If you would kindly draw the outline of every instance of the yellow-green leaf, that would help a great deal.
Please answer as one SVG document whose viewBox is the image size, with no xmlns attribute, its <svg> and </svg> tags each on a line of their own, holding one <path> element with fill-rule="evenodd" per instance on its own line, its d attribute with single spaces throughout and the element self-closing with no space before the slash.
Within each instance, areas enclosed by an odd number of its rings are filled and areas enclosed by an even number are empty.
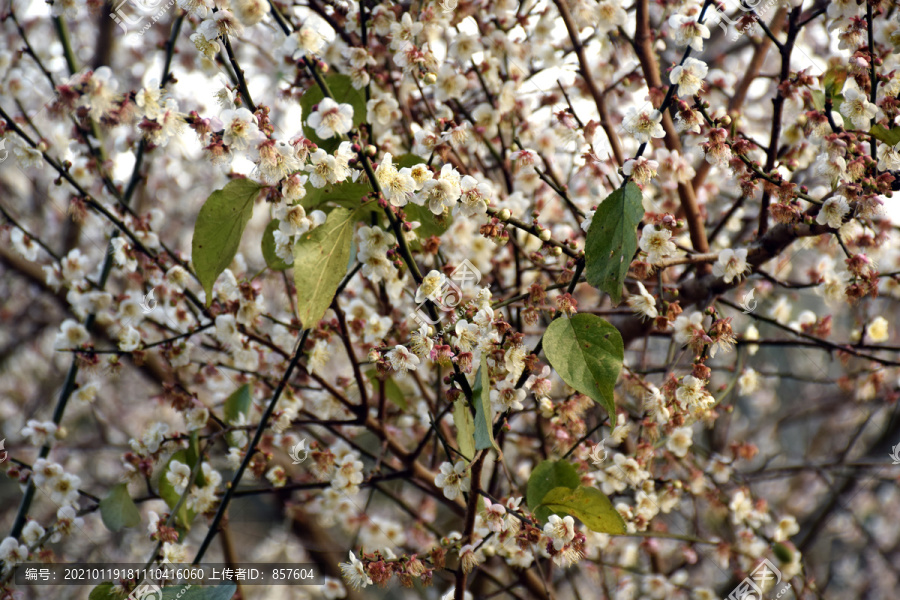
<svg viewBox="0 0 900 600">
<path fill-rule="evenodd" d="M 332 301 L 340 283 L 347 272 L 353 237 L 353 227 L 356 221 L 354 212 L 343 208 L 337 208 L 328 215 L 324 224 L 302 235 L 293 248 L 294 258 L 293 272 L 298 295 L 297 301 L 298 316 L 304 328 L 314 327 L 322 318 Z"/>
<path fill-rule="evenodd" d="M 461 396 L 454 402 L 453 417 L 457 432 L 456 436 L 460 453 L 470 461 L 474 458 L 475 452 L 475 426 L 471 411 L 465 398 Z"/>
<path fill-rule="evenodd" d="M 575 489 L 581 484 L 580 477 L 572 464 L 564 460 L 553 461 L 545 460 L 533 469 L 527 484 L 526 497 L 527 505 L 541 522 L 545 522 L 551 511 L 541 505 L 544 498 L 550 490 L 560 487 Z"/>
<path fill-rule="evenodd" d="M 545 495 L 541 505 L 556 514 L 569 515 L 580 520 L 587 527 L 593 531 L 600 533 L 615 534 L 624 534 L 626 530 L 624 521 L 607 496 L 593 487 L 578 486 L 574 489 L 563 487 L 554 488 Z"/>
</svg>

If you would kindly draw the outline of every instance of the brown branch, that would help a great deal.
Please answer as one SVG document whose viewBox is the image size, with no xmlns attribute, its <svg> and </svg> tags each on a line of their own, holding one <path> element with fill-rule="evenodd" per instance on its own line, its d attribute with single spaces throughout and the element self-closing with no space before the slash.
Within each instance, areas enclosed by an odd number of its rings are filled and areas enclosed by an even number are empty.
<svg viewBox="0 0 900 600">
<path fill-rule="evenodd" d="M 574 23 L 570 12 L 565 0 L 554 0 L 567 30 L 580 66 L 580 72 L 595 102 L 600 120 L 600 125 L 606 134 L 613 154 L 619 167 L 624 164 L 624 153 L 619 139 L 612 125 L 605 103 L 605 98 L 595 83 L 585 54 L 584 47 L 579 37 L 578 30 Z"/>
<path fill-rule="evenodd" d="M 649 0 L 638 0 L 636 7 L 636 28 L 634 48 L 642 68 L 649 89 L 662 89 L 663 85 L 657 60 L 652 47 L 653 42 L 649 17 Z M 688 227 L 693 248 L 698 252 L 703 253 L 710 252 L 704 224 L 693 186 L 689 183 L 678 183 L 678 191 L 681 207 Z M 669 112 L 665 110 L 662 115 L 662 124 L 666 134 L 664 141 L 667 149 L 683 154 L 681 142 Z M 699 264 L 700 274 L 705 274 L 709 272 L 708 264 Z"/>
</svg>

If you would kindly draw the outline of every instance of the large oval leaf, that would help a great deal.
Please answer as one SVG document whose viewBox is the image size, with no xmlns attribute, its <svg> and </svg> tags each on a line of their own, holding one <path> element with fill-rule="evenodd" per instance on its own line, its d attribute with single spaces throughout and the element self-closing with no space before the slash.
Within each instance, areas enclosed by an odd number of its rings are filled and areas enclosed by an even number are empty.
<svg viewBox="0 0 900 600">
<path fill-rule="evenodd" d="M 624 521 L 607 496 L 595 488 L 591 487 L 580 486 L 575 489 L 571 489 L 567 487 L 559 487 L 549 491 L 545 496 L 540 507 L 546 508 L 554 513 L 569 515 L 580 520 L 590 529 L 595 532 L 611 534 L 623 534 L 627 531 Z"/>
<path fill-rule="evenodd" d="M 217 278 L 231 263 L 238 249 L 243 232 L 252 215 L 254 203 L 263 186 L 249 179 L 236 179 L 229 182 L 223 189 L 214 191 L 205 202 L 199 213 L 195 224 L 192 241 L 192 261 L 198 277 L 206 293 L 206 305 L 210 306 L 212 299 L 212 288 Z"/>
<path fill-rule="evenodd" d="M 304 328 L 314 327 L 323 317 L 331 302 L 343 277 L 347 272 L 353 236 L 353 226 L 356 221 L 354 211 L 338 208 L 329 213 L 324 224 L 301 236 L 293 248 L 294 258 L 294 276 L 298 297 L 298 316 Z"/>
<path fill-rule="evenodd" d="M 623 188 L 619 188 L 612 193 L 598 206 L 588 230 L 585 245 L 585 273 L 587 282 L 608 294 L 615 305 L 621 301 L 624 280 L 638 246 L 637 237 L 637 228 L 644 215 L 641 190 L 635 183 L 630 182 Z"/>
<path fill-rule="evenodd" d="M 543 349 L 548 361 L 568 385 L 593 399 L 604 407 L 609 415 L 611 422 L 615 423 L 614 387 L 619 375 L 624 357 L 624 344 L 619 331 L 607 321 L 595 315 L 581 313 L 568 318 L 563 317 L 554 320 L 547 329 L 543 338 Z"/>
</svg>

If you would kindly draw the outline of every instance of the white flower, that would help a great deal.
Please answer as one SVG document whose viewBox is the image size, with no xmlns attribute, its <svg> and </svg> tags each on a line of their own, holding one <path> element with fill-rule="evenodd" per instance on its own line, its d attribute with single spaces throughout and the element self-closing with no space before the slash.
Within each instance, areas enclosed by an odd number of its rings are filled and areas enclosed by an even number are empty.
<svg viewBox="0 0 900 600">
<path fill-rule="evenodd" d="M 887 320 L 881 316 L 878 316 L 866 326 L 866 337 L 876 343 L 881 343 L 887 341 L 889 338 L 889 324 Z"/>
<path fill-rule="evenodd" d="M 318 105 L 316 110 L 307 118 L 307 125 L 315 130 L 317 136 L 322 139 L 328 139 L 336 135 L 343 135 L 350 131 L 353 125 L 353 107 L 349 104 L 339 104 L 330 98 L 324 98 Z"/>
<path fill-rule="evenodd" d="M 80 478 L 72 474 L 65 473 L 47 482 L 51 501 L 60 507 L 65 506 L 76 506 L 79 495 L 78 488 L 81 482 Z"/>
<path fill-rule="evenodd" d="M 688 57 L 683 64 L 674 67 L 670 73 L 670 83 L 678 85 L 678 94 L 683 97 L 689 97 L 698 93 L 707 74 L 708 68 L 707 64 L 692 57 Z"/>
<path fill-rule="evenodd" d="M 190 483 L 191 469 L 189 466 L 177 460 L 172 460 L 166 473 L 166 479 L 178 495 L 183 493 Z"/>
<path fill-rule="evenodd" d="M 627 132 L 633 135 L 638 142 L 643 143 L 649 142 L 652 138 L 661 138 L 665 137 L 665 132 L 661 124 L 662 116 L 658 110 L 650 109 L 639 109 L 635 107 L 631 107 L 626 114 L 623 121 L 623 126 Z"/>
<path fill-rule="evenodd" d="M 65 319 L 61 325 L 60 330 L 56 337 L 55 346 L 58 349 L 74 349 L 88 342 L 90 337 L 83 325 L 72 319 Z"/>
<path fill-rule="evenodd" d="M 844 217 L 849 213 L 850 209 L 849 204 L 843 196 L 833 196 L 823 203 L 816 218 L 816 222 L 821 225 L 826 225 L 837 230 L 841 227 Z"/>
<path fill-rule="evenodd" d="M 442 288 L 447 277 L 437 270 L 432 270 L 424 277 L 422 283 L 418 288 L 416 292 L 415 301 L 418 304 L 428 300 L 435 302 L 439 300 Z"/>
<path fill-rule="evenodd" d="M 27 546 L 19 544 L 18 540 L 12 537 L 7 537 L 0 544 L 0 559 L 5 563 L 8 568 L 27 561 L 29 552 Z"/>
<path fill-rule="evenodd" d="M 320 52 L 326 41 L 324 37 L 317 31 L 308 25 L 304 25 L 295 31 L 292 35 L 287 38 L 282 46 L 282 50 L 287 54 L 293 57 L 298 50 L 303 55 L 309 54 L 316 55 Z"/>
<path fill-rule="evenodd" d="M 139 332 L 129 325 L 119 333 L 119 337 L 118 346 L 121 351 L 126 352 L 132 352 L 138 349 L 141 345 L 141 337 Z"/>
<path fill-rule="evenodd" d="M 451 164 L 444 164 L 437 178 L 425 181 L 420 194 L 411 201 L 420 206 L 427 206 L 435 216 L 442 214 L 445 208 L 453 208 L 461 195 L 461 177 Z"/>
<path fill-rule="evenodd" d="M 688 450 L 692 444 L 692 430 L 688 427 L 681 427 L 674 430 L 666 443 L 666 448 L 676 456 L 680 458 L 684 458 Z"/>
<path fill-rule="evenodd" d="M 29 237 L 19 228 L 13 228 L 10 234 L 10 239 L 15 250 L 24 258 L 28 261 L 32 262 L 36 260 L 40 246 L 33 240 Z"/>
<path fill-rule="evenodd" d="M 630 307 L 644 318 L 655 319 L 658 315 L 655 298 L 649 293 L 641 282 L 638 282 L 639 294 L 629 296 L 627 302 Z"/>
<path fill-rule="evenodd" d="M 698 52 L 702 52 L 703 48 L 703 40 L 710 38 L 710 30 L 704 25 L 699 23 L 696 16 L 687 16 L 675 14 L 671 16 L 668 21 L 672 36 L 678 46 L 690 45 L 692 49 Z"/>
<path fill-rule="evenodd" d="M 557 515 L 553 514 L 548 517 L 548 521 L 544 527 L 543 532 L 552 542 L 554 549 L 558 551 L 564 548 L 567 544 L 573 540 L 575 535 L 574 520 L 571 516 L 560 517 Z"/>
<path fill-rule="evenodd" d="M 223 136 L 223 142 L 234 150 L 244 150 L 265 138 L 258 128 L 254 115 L 247 108 L 239 108 L 234 110 L 226 110 L 222 112 L 221 119 L 224 125 Z"/>
<path fill-rule="evenodd" d="M 745 249 L 738 249 L 737 251 L 730 249 L 725 249 L 719 252 L 717 261 L 713 266 L 713 274 L 718 277 L 722 277 L 726 283 L 731 283 L 733 279 L 740 279 L 743 275 L 750 267 L 747 262 L 748 251 Z"/>
<path fill-rule="evenodd" d="M 900 143 L 893 146 L 883 143 L 878 146 L 877 152 L 878 158 L 878 169 L 883 170 L 895 170 L 900 168 Z"/>
<path fill-rule="evenodd" d="M 31 444 L 38 446 L 42 446 L 48 443 L 55 435 L 57 431 L 57 425 L 51 421 L 43 422 L 35 420 L 28 420 L 26 427 L 23 428 L 21 432 L 23 436 L 29 438 Z"/>
<path fill-rule="evenodd" d="M 468 492 L 470 488 L 471 480 L 467 472 L 467 467 L 464 461 L 460 460 L 452 465 L 448 462 L 442 463 L 439 474 L 435 478 L 435 485 L 442 489 L 444 496 L 450 500 L 455 500 L 463 492 Z"/>
<path fill-rule="evenodd" d="M 406 205 L 409 201 L 416 189 L 416 182 L 411 175 L 409 168 L 398 169 L 392 165 L 392 156 L 387 152 L 375 171 L 375 177 L 385 198 L 394 206 L 401 207 Z"/>
<path fill-rule="evenodd" d="M 870 126 L 870 121 L 877 115 L 877 106 L 869 102 L 864 93 L 854 87 L 850 87 L 844 91 L 844 99 L 840 107 L 840 111 L 843 116 L 851 120 L 853 126 L 857 129 L 869 131 Z"/>
<path fill-rule="evenodd" d="M 795 518 L 795 517 L 789 515 L 780 519 L 777 524 L 775 533 L 773 535 L 773 541 L 780 542 L 786 540 L 792 536 L 799 532 L 799 527 Z"/>
<path fill-rule="evenodd" d="M 654 226 L 647 226 L 642 230 L 641 237 L 639 244 L 640 249 L 647 253 L 647 259 L 651 264 L 655 264 L 661 261 L 662 259 L 675 253 L 677 249 L 676 245 L 670 239 L 672 235 L 670 230 L 664 228 L 659 230 Z"/>
<path fill-rule="evenodd" d="M 373 584 L 372 579 L 367 574 L 363 563 L 357 559 L 352 551 L 349 552 L 350 563 L 340 563 L 341 572 L 343 577 L 352 588 L 357 590 Z"/>
<path fill-rule="evenodd" d="M 420 362 L 419 358 L 405 347 L 398 344 L 395 348 L 386 353 L 386 357 L 393 369 L 401 373 L 405 373 L 409 370 L 416 370 Z"/>
<path fill-rule="evenodd" d="M 22 540 L 27 546 L 32 546 L 38 542 L 42 538 L 45 533 L 44 528 L 40 526 L 40 524 L 35 521 L 29 521 L 22 532 Z"/>
<path fill-rule="evenodd" d="M 269 11 L 268 3 L 264 0 L 233 0 L 230 4 L 233 9 L 237 17 L 244 26 L 250 27 L 257 24 L 262 21 Z"/>
<path fill-rule="evenodd" d="M 187 548 L 182 544 L 168 542 L 164 542 L 162 549 L 162 560 L 163 564 L 184 564 L 187 560 Z"/>
</svg>

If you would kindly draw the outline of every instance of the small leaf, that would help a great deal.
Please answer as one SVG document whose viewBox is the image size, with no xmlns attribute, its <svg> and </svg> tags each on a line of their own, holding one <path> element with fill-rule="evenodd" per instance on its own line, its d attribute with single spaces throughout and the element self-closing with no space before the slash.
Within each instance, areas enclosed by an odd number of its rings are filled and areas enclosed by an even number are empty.
<svg viewBox="0 0 900 600">
<path fill-rule="evenodd" d="M 390 377 L 386 377 L 384 381 L 385 391 L 385 395 L 387 399 L 404 411 L 408 411 L 408 404 L 402 391 L 395 381 Z M 379 380 L 377 372 L 374 368 L 366 372 L 367 378 L 371 381 L 374 388 L 377 392 L 379 384 Z"/>
<path fill-rule="evenodd" d="M 497 448 L 493 433 L 493 420 L 494 414 L 490 398 L 490 385 L 488 369 L 486 362 L 486 354 L 483 353 L 481 359 L 481 366 L 480 370 L 481 378 L 481 392 L 473 397 L 476 409 L 475 418 L 475 430 L 474 434 L 475 442 L 475 448 L 478 450 L 493 448 Z"/>
<path fill-rule="evenodd" d="M 545 460 L 538 465 L 532 472 L 527 484 L 526 497 L 527 504 L 538 519 L 545 522 L 550 513 L 549 509 L 544 508 L 540 506 L 546 494 L 554 488 L 563 487 L 573 489 L 577 488 L 581 483 L 579 475 L 572 464 L 564 460 L 555 461 Z"/>
<path fill-rule="evenodd" d="M 545 495 L 541 505 L 554 513 L 559 513 L 579 519 L 587 527 L 593 531 L 600 533 L 615 534 L 626 534 L 626 527 L 624 521 L 607 496 L 593 487 L 578 486 L 575 490 L 567 487 L 558 487 L 551 490 Z"/>
<path fill-rule="evenodd" d="M 125 528 L 138 526 L 141 521 L 141 516 L 139 511 L 129 494 L 126 483 L 119 483 L 111 489 L 107 496 L 100 501 L 99 506 L 103 523 L 111 532 L 117 532 Z"/>
<path fill-rule="evenodd" d="M 354 88 L 348 75 L 333 74 L 323 78 L 335 102 L 349 104 L 353 107 L 352 128 L 356 128 L 366 120 L 367 113 L 366 106 L 366 100 L 363 92 Z M 322 140 L 315 134 L 315 130 L 306 125 L 306 121 L 312 112 L 312 108 L 321 102 L 325 96 L 317 84 L 313 84 L 303 95 L 300 100 L 304 124 L 303 129 L 306 137 L 330 153 L 339 146 L 341 140 L 336 135 L 326 140 Z"/>
<path fill-rule="evenodd" d="M 453 417 L 457 432 L 457 442 L 460 453 L 470 461 L 474 458 L 475 452 L 475 427 L 472 415 L 467 402 L 465 398 L 461 396 L 454 402 Z"/>
<path fill-rule="evenodd" d="M 586 278 L 591 285 L 609 294 L 614 305 L 621 301 L 624 280 L 638 247 L 637 236 L 637 227 L 644 215 L 641 190 L 635 183 L 629 182 L 624 188 L 620 188 L 611 193 L 597 208 L 588 230 L 585 244 Z"/>
<path fill-rule="evenodd" d="M 406 214 L 408 222 L 419 222 L 420 226 L 413 230 L 419 239 L 425 239 L 432 236 L 440 236 L 447 231 L 453 221 L 452 217 L 447 214 L 436 216 L 429 208 L 410 203 L 402 208 Z"/>
<path fill-rule="evenodd" d="M 350 209 L 355 209 L 361 207 L 361 200 L 372 190 L 367 183 L 355 183 L 349 180 L 341 183 L 321 188 L 315 188 L 308 182 L 306 186 L 307 192 L 300 203 L 307 211 L 318 210 L 324 210 L 327 203 L 331 202 Z M 371 202 L 375 209 L 379 208 L 377 202 Z"/>
<path fill-rule="evenodd" d="M 232 583 L 226 583 L 214 587 L 208 586 L 191 586 L 187 589 L 188 586 L 169 586 L 162 588 L 162 600 L 230 600 L 236 591 L 236 584 Z"/>
<path fill-rule="evenodd" d="M 543 338 L 543 349 L 547 359 L 565 383 L 593 399 L 605 408 L 611 420 L 615 424 L 614 388 L 624 360 L 624 344 L 620 333 L 615 327 L 600 317 L 580 312 L 570 318 L 562 317 L 554 320 L 547 329 Z"/>
<path fill-rule="evenodd" d="M 114 584 L 110 582 L 105 582 L 92 589 L 87 600 L 121 600 L 124 595 L 113 592 Z"/>
<path fill-rule="evenodd" d="M 252 215 L 254 204 L 262 185 L 248 179 L 234 179 L 223 188 L 212 193 L 201 208 L 194 227 L 192 242 L 192 261 L 198 277 L 206 293 L 206 306 L 212 303 L 212 288 L 218 276 L 231 264 L 238 249 L 244 230 Z"/>
<path fill-rule="evenodd" d="M 421 157 L 415 154 L 407 153 L 397 157 L 394 160 L 396 168 L 412 167 L 418 164 L 423 164 L 427 161 Z"/>
<path fill-rule="evenodd" d="M 248 418 L 252 403 L 252 398 L 250 384 L 244 384 L 234 392 L 226 399 L 223 410 L 225 422 L 230 424 L 238 421 L 241 415 Z"/>
<path fill-rule="evenodd" d="M 900 142 L 900 127 L 888 129 L 881 125 L 876 125 L 871 128 L 869 133 L 877 139 L 891 146 L 894 146 Z"/>
<path fill-rule="evenodd" d="M 352 245 L 355 220 L 355 212 L 339 207 L 329 214 L 324 224 L 302 235 L 293 248 L 294 258 L 294 277 L 298 295 L 298 316 L 304 328 L 314 327 L 322 318 L 330 305 L 341 281 L 346 274 Z"/>
<path fill-rule="evenodd" d="M 275 250 L 276 246 L 274 238 L 274 232 L 278 230 L 280 221 L 274 218 L 267 226 L 263 234 L 261 242 L 261 248 L 264 259 L 268 267 L 273 270 L 282 271 L 291 267 L 286 263 L 276 254 Z"/>
</svg>

